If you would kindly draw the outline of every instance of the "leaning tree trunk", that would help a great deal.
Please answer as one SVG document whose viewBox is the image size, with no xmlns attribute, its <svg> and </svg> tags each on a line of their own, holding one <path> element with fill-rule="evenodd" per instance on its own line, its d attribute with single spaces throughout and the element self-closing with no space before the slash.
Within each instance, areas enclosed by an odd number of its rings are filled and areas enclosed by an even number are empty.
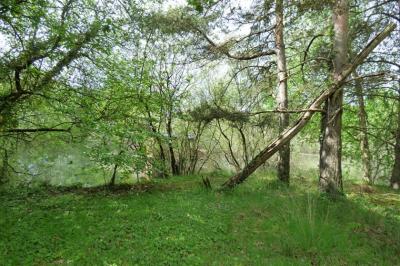
<svg viewBox="0 0 400 266">
<path fill-rule="evenodd" d="M 239 133 L 242 145 L 243 153 L 243 160 L 245 165 L 248 164 L 249 160 L 249 158 L 248 147 L 247 142 L 245 134 L 243 130 L 243 125 L 241 124 L 236 127 Z"/>
<path fill-rule="evenodd" d="M 399 189 L 400 187 L 400 94 L 399 96 L 398 103 L 397 120 L 396 141 L 394 152 L 395 153 L 395 157 L 390 183 L 391 183 L 391 187 L 395 189 Z"/>
<path fill-rule="evenodd" d="M 237 174 L 229 178 L 222 186 L 224 188 L 231 188 L 241 183 L 267 160 L 277 152 L 304 128 L 314 114 L 327 99 L 336 92 L 339 91 L 353 71 L 362 63 L 373 50 L 377 46 L 396 28 L 396 24 L 390 24 L 369 43 L 354 59 L 352 63 L 345 68 L 339 76 L 340 78 L 336 80 L 329 88 L 324 91 L 309 105 L 308 110 L 303 113 L 293 126 L 287 129 L 283 132 L 269 145 L 265 148 Z"/>
<path fill-rule="evenodd" d="M 361 82 L 359 81 L 359 77 L 356 70 L 353 75 L 355 78 L 355 93 L 357 98 L 359 110 L 358 108 L 360 135 L 360 142 L 361 156 L 363 168 L 363 179 L 370 184 L 374 184 L 374 179 L 372 178 L 371 171 L 371 153 L 369 147 L 369 142 L 367 124 L 367 113 L 365 108 L 364 95 L 364 91 Z"/>
<path fill-rule="evenodd" d="M 278 106 L 278 110 L 287 110 L 288 106 L 287 76 L 287 69 L 286 62 L 285 47 L 283 35 L 284 25 L 283 0 L 276 0 L 276 7 L 275 11 L 276 15 L 275 40 L 276 44 L 277 64 L 278 72 L 278 83 L 279 81 L 277 97 Z M 279 150 L 278 165 L 278 179 L 286 183 L 289 183 L 290 171 L 290 143 L 288 142 Z M 289 113 L 283 112 L 279 114 L 279 133 L 282 133 L 289 125 Z"/>
<path fill-rule="evenodd" d="M 322 114 L 320 158 L 320 163 L 319 167 L 320 171 L 319 184 L 321 190 L 330 193 L 340 193 L 343 191 L 341 162 L 342 158 L 342 141 L 341 137 L 342 125 L 342 116 L 343 90 L 339 90 L 328 97 L 324 108 L 325 112 Z M 348 47 L 348 0 L 336 0 L 333 12 L 334 40 L 334 49 L 335 53 L 333 78 L 336 83 L 341 79 L 341 74 L 347 63 Z"/>
</svg>

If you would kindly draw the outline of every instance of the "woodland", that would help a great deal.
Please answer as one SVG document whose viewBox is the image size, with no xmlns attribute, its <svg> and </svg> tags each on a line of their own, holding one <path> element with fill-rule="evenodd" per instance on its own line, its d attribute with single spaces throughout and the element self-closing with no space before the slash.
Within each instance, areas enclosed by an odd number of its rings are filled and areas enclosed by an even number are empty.
<svg viewBox="0 0 400 266">
<path fill-rule="evenodd" d="M 400 0 L 12 0 L 0 0 L 0 265 L 400 265 Z"/>
</svg>

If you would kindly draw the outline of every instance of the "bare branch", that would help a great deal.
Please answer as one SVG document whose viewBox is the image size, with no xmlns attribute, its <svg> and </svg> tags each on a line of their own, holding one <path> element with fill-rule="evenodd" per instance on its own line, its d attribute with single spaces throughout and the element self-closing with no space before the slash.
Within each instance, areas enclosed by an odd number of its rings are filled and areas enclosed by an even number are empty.
<svg viewBox="0 0 400 266">
<path fill-rule="evenodd" d="M 5 130 L 2 132 L 11 133 L 27 133 L 44 132 L 70 132 L 71 129 L 70 128 L 66 129 L 46 128 L 35 128 L 31 129 L 27 128 L 26 129 L 22 128 L 18 128 L 16 129 L 11 129 Z"/>
</svg>

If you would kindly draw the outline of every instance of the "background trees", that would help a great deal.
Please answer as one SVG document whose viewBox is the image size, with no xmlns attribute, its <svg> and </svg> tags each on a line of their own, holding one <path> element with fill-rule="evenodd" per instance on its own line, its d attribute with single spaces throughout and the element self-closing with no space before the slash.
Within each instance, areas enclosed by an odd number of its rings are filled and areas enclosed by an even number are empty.
<svg viewBox="0 0 400 266">
<path fill-rule="evenodd" d="M 261 166 L 275 170 L 279 180 L 289 183 L 290 166 L 306 164 L 298 160 L 290 162 L 291 146 L 297 159 L 303 155 L 304 143 L 288 141 L 311 121 L 301 135 L 313 157 L 314 170 L 319 167 L 321 189 L 328 192 L 342 190 L 342 160 L 345 165 L 345 176 L 363 177 L 369 183 L 381 181 L 397 184 L 398 131 L 397 122 L 398 98 L 397 37 L 388 30 L 373 41 L 373 47 L 383 42 L 374 52 L 369 47 L 357 56 L 367 43 L 391 22 L 398 23 L 396 1 L 326 1 L 316 4 L 312 1 L 256 1 L 241 4 L 231 1 L 190 1 L 185 5 L 166 6 L 157 2 L 122 1 L 118 2 L 72 0 L 68 1 L 5 1 L 0 8 L 1 36 L 4 40 L 1 45 L 0 122 L 2 150 L 2 181 L 42 179 L 52 182 L 51 171 L 36 171 L 43 163 L 40 158 L 45 154 L 53 154 L 55 159 L 45 163 L 51 169 L 61 157 L 67 162 L 71 151 L 97 175 L 112 183 L 147 178 L 223 170 L 237 173 L 225 186 L 234 186 Z M 38 143 L 47 143 L 48 149 L 36 149 Z M 322 117 L 322 129 L 318 119 L 310 119 L 316 113 Z M 321 141 L 319 166 L 317 149 L 319 136 Z M 54 155 L 55 149 L 66 149 L 66 153 Z M 71 170 L 79 165 L 73 163 L 64 165 Z M 350 160 L 354 166 L 351 173 L 347 173 Z M 22 156 L 26 150 L 34 157 L 29 158 Z M 280 155 L 265 163 L 276 151 Z M 324 108 L 319 107 L 328 95 L 328 100 Z"/>
<path fill-rule="evenodd" d="M 400 8 L 398 0 L 178 0 L 0 0 L 0 264 L 11 265 L 164 265 L 237 264 L 252 265 L 321 264 L 344 265 L 350 264 L 400 265 L 400 103 L 399 54 Z M 235 191 L 221 191 L 245 182 Z M 345 199 L 331 200 L 343 195 Z"/>
</svg>

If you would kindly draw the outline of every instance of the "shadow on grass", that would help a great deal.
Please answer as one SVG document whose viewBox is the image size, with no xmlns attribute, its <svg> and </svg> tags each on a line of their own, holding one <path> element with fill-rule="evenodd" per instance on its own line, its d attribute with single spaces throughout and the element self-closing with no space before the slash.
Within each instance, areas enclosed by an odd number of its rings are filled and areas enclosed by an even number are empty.
<svg viewBox="0 0 400 266">
<path fill-rule="evenodd" d="M 244 207 L 235 217 L 232 230 L 236 234 L 237 244 L 246 256 L 245 263 L 256 264 L 326 265 L 330 264 L 337 265 L 357 264 L 366 265 L 398 265 L 400 261 L 398 254 L 400 254 L 400 225 L 399 208 L 387 208 L 376 203 L 367 195 L 362 196 L 358 195 L 354 196 L 330 198 L 316 192 L 307 193 L 292 187 L 287 187 L 273 181 L 267 183 L 256 195 L 248 197 L 257 197 L 264 200 L 253 199 L 253 204 Z M 267 254 L 260 258 L 259 254 Z M 255 263 L 254 258 L 259 258 Z"/>
<path fill-rule="evenodd" d="M 200 176 L 192 177 L 179 176 L 166 180 L 158 180 L 147 183 L 116 186 L 113 191 L 106 187 L 84 188 L 79 187 L 63 188 L 46 187 L 36 192 L 50 195 L 38 201 L 20 200 L 14 202 L 0 201 L 0 260 L 11 265 L 51 264 L 57 261 L 78 265 L 133 265 L 185 264 L 190 265 L 374 265 L 400 265 L 400 229 L 399 205 L 394 203 L 400 199 L 398 195 L 377 189 L 374 193 L 366 193 L 350 190 L 346 197 L 333 201 L 308 187 L 314 184 L 313 180 L 295 180 L 290 187 L 265 178 L 254 179 L 227 193 L 208 192 L 200 187 Z M 210 177 L 214 185 L 219 184 L 224 177 Z M 10 201 L 19 194 L 6 194 Z M 144 192 L 137 197 L 129 197 L 138 192 Z M 103 194 L 116 196 L 104 198 Z"/>
</svg>

